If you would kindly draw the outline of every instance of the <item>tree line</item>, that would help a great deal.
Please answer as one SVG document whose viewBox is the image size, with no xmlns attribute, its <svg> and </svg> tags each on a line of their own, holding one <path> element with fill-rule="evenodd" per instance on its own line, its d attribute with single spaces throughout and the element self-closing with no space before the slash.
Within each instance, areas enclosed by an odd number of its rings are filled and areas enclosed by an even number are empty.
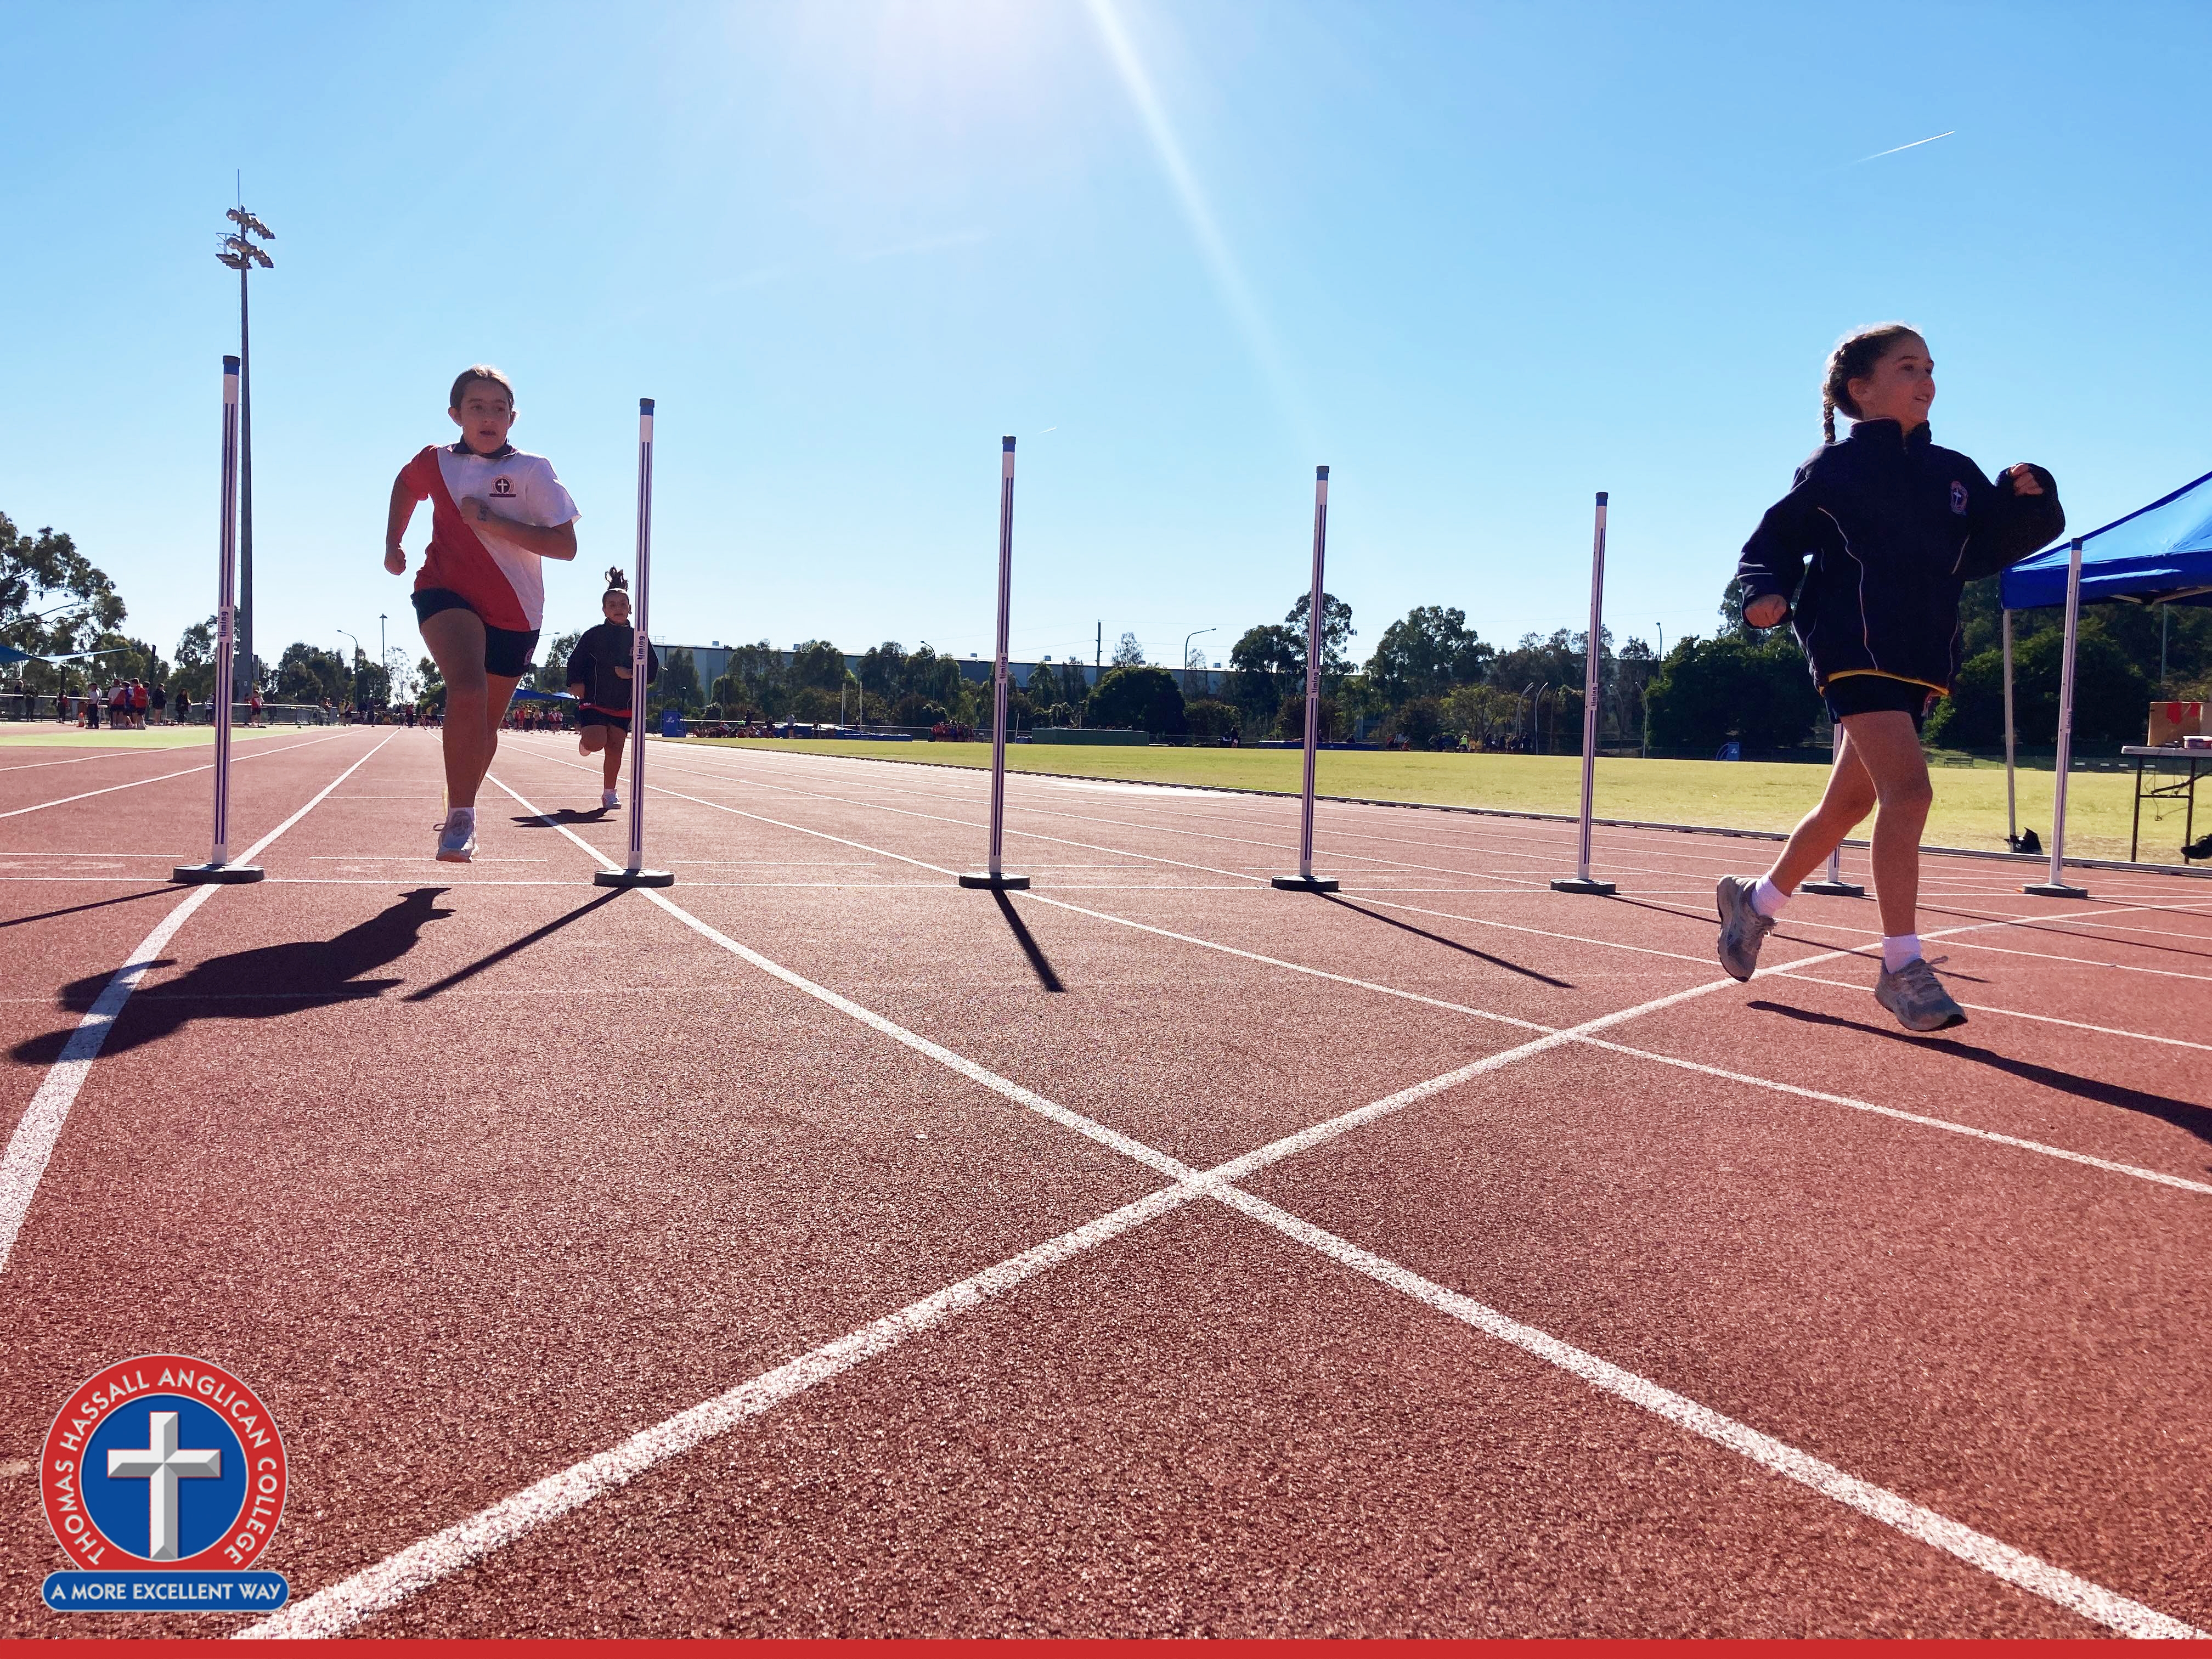
<svg viewBox="0 0 2212 1659">
<path fill-rule="evenodd" d="M 1352 607 L 1326 594 L 1321 628 L 1322 738 L 1540 752 L 1579 752 L 1586 635 L 1563 628 L 1502 647 L 1482 639 L 1457 606 L 1418 605 L 1384 628 L 1363 662 L 1355 657 Z M 1600 744 L 1668 753 L 1710 753 L 1731 740 L 1754 752 L 1787 750 L 1812 741 L 1821 712 L 1802 654 L 1789 630 L 1748 628 L 1732 582 L 1723 593 L 1713 632 L 1675 640 L 1662 659 L 1645 641 L 1600 631 Z M 1131 728 L 1197 740 L 1302 739 L 1310 599 L 1300 593 L 1279 623 L 1253 624 L 1231 647 L 1226 672 L 1149 663 L 1134 635 L 1126 634 L 1095 686 L 1077 662 L 1039 663 L 1009 696 L 1012 725 Z M 957 657 L 887 641 L 863 653 L 854 671 L 835 643 L 817 637 L 781 651 L 765 640 L 734 649 L 722 674 L 706 685 L 689 650 L 668 651 L 652 705 L 710 719 L 983 726 L 990 720 L 990 685 L 964 678 Z M 60 531 L 22 531 L 0 514 L 0 642 L 46 657 L 100 651 L 83 664 L 19 664 L 21 689 L 42 695 L 82 688 L 89 678 L 140 678 L 205 702 L 214 686 L 214 617 L 187 627 L 171 656 L 123 631 L 127 609 L 112 581 Z M 2106 603 L 2083 611 L 2076 653 L 2075 733 L 2086 744 L 2140 741 L 2151 697 L 2212 698 L 2212 607 Z M 297 641 L 239 675 L 240 696 L 256 684 L 270 702 L 435 707 L 444 694 L 434 662 L 394 648 L 381 665 L 365 655 Z M 1963 671 L 1927 724 L 1931 744 L 1986 750 L 2002 741 L 1999 584 L 1994 577 L 1967 586 L 1961 609 Z M 2057 608 L 2015 613 L 2015 708 L 2021 743 L 2044 748 L 2055 743 L 2063 617 Z M 530 683 L 562 690 L 572 632 L 548 643 Z"/>
</svg>

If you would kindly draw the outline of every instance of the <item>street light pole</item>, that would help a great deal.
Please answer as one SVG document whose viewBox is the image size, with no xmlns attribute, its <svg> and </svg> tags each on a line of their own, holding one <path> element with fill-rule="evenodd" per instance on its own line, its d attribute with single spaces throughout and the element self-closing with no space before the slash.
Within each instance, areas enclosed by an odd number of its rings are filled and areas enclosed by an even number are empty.
<svg viewBox="0 0 2212 1659">
<path fill-rule="evenodd" d="M 273 240 L 274 232 L 240 204 L 225 213 L 237 228 L 222 238 L 217 252 L 219 262 L 238 272 L 240 279 L 239 575 L 240 587 L 238 650 L 244 663 L 251 688 L 255 680 L 253 633 L 252 495 L 251 453 L 250 345 L 248 277 L 252 269 L 272 269 L 274 261 L 250 238 Z"/>
<path fill-rule="evenodd" d="M 1212 627 L 1193 631 L 1187 635 L 1182 650 L 1182 661 L 1185 696 L 1188 695 L 1189 653 L 1188 648 L 1191 640 L 1218 630 Z"/>
</svg>

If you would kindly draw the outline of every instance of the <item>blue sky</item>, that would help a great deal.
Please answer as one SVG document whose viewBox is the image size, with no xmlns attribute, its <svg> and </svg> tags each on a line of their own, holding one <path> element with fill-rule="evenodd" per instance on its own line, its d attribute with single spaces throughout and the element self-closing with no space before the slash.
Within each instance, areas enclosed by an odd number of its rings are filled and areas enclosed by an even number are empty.
<svg viewBox="0 0 2212 1659">
<path fill-rule="evenodd" d="M 1186 632 L 1211 626 L 1214 655 L 1304 587 L 1314 464 L 1333 465 L 1331 587 L 1354 605 L 1362 648 L 1413 604 L 1455 604 L 1492 641 L 1581 623 L 1593 489 L 1613 494 L 1607 620 L 1621 636 L 1707 631 L 1737 546 L 1817 438 L 1817 374 L 1839 332 L 1894 316 L 1925 328 L 1938 362 L 1937 435 L 1995 468 L 2026 458 L 2053 467 L 2077 527 L 2104 521 L 2212 467 L 2205 190 L 2212 122 L 2200 89 L 2212 18 L 2203 6 L 1311 4 L 1286 0 L 817 0 L 723 8 L 54 6 L 13 10 L 0 178 L 20 241 L 6 268 L 0 512 L 68 530 L 121 586 L 134 631 L 168 647 L 213 601 L 218 357 L 235 347 L 235 283 L 211 258 L 235 169 L 278 239 L 254 312 L 259 648 L 377 631 L 417 652 L 404 587 L 378 563 L 391 475 L 422 443 L 445 441 L 444 389 L 471 360 L 501 364 L 520 386 L 518 443 L 550 455 L 585 512 L 579 564 L 549 579 L 549 632 L 589 620 L 602 567 L 631 556 L 635 398 L 659 399 L 654 633 L 682 639 L 929 642 L 958 654 L 989 650 L 1000 434 L 1020 435 L 1014 653 L 1088 657 L 1097 623 L 1172 660 Z"/>
</svg>

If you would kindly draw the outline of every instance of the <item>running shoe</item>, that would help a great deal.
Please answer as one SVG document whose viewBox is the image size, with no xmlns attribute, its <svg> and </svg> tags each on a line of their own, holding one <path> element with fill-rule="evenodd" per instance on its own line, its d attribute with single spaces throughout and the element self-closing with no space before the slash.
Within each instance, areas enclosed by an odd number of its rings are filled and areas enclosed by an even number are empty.
<svg viewBox="0 0 2212 1659">
<path fill-rule="evenodd" d="M 605 789 L 602 795 L 602 810 L 617 810 L 621 805 L 617 791 L 611 789 Z"/>
<path fill-rule="evenodd" d="M 477 849 L 477 841 L 474 831 L 474 811 L 470 809 L 453 809 L 440 832 L 435 855 L 439 861 L 471 862 Z"/>
<path fill-rule="evenodd" d="M 1752 900 L 1759 881 L 1757 878 L 1722 877 L 1716 889 L 1717 907 L 1722 927 L 1716 950 L 1724 971 L 1741 982 L 1752 978 L 1765 937 L 1772 931 L 1776 922 L 1758 912 Z"/>
<path fill-rule="evenodd" d="M 1886 969 L 1879 975 L 1874 994 L 1881 1006 L 1893 1013 L 1907 1030 L 1918 1033 L 1931 1033 L 1966 1024 L 1966 1016 L 1942 985 L 1931 965 L 1923 958 L 1917 958 L 1893 975 Z"/>
</svg>

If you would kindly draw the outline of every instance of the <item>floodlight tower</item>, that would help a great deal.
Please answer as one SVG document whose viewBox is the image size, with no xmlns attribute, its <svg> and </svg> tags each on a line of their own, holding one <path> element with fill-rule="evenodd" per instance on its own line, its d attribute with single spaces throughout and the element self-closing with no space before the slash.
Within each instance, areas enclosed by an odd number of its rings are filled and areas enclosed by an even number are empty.
<svg viewBox="0 0 2212 1659">
<path fill-rule="evenodd" d="M 248 276 L 252 269 L 273 269 L 273 261 L 251 238 L 273 240 L 274 232 L 241 204 L 225 213 L 237 228 L 220 238 L 217 253 L 219 262 L 239 273 L 240 280 L 240 392 L 238 655 L 243 659 L 250 690 L 254 678 L 252 524 Z"/>
</svg>

